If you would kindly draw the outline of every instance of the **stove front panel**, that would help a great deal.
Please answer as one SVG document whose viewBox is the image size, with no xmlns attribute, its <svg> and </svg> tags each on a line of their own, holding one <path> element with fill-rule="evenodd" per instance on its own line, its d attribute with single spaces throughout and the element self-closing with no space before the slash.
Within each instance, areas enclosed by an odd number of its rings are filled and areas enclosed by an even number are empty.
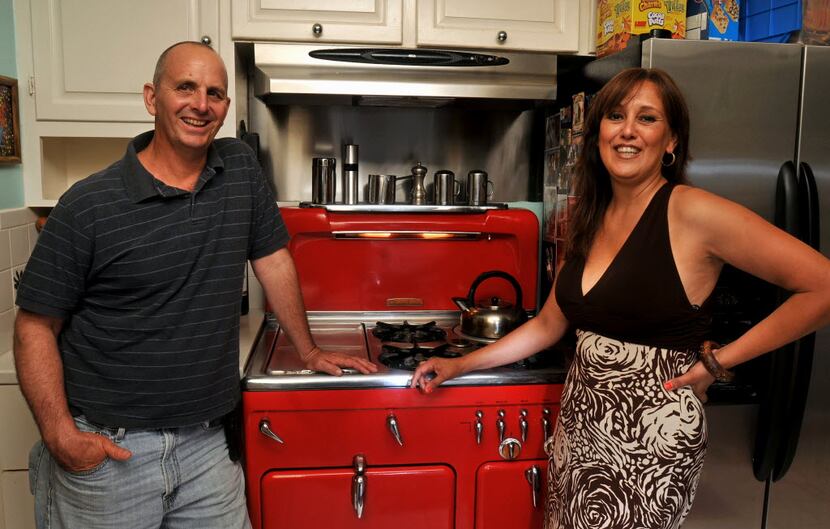
<svg viewBox="0 0 830 529">
<path fill-rule="evenodd" d="M 534 518 L 534 509 L 543 510 L 543 504 L 532 507 L 532 490 L 524 475 L 530 465 L 540 467 L 539 461 L 546 459 L 544 445 L 556 419 L 561 392 L 560 385 L 468 387 L 442 387 L 429 396 L 412 389 L 374 389 L 261 392 L 243 392 L 244 461 L 250 514 L 254 529 L 275 529 L 288 526 L 263 524 L 262 513 L 269 513 L 269 503 L 288 500 L 269 496 L 267 482 L 277 476 L 308 473 L 337 474 L 340 480 L 357 474 L 354 466 L 355 456 L 363 456 L 367 475 L 380 470 L 399 470 L 405 483 L 408 470 L 435 467 L 450 469 L 456 478 L 452 495 L 442 494 L 443 500 L 455 502 L 454 525 L 455 529 L 473 529 L 478 494 L 486 494 L 478 502 L 486 505 L 505 495 L 517 498 L 512 508 L 519 510 L 516 519 Z M 384 505 L 375 518 L 363 520 L 369 527 L 379 519 L 395 518 L 395 504 L 384 504 L 384 491 L 368 480 L 365 501 L 367 505 Z M 488 462 L 505 462 L 525 481 L 513 476 L 500 487 L 499 480 L 479 483 L 480 469 Z M 348 496 L 339 498 L 341 519 L 331 519 L 329 525 L 336 527 L 349 527 L 357 521 Z M 506 461 L 499 448 L 503 440 L 513 439 L 517 447 L 512 460 Z M 398 516 L 395 527 L 414 527 L 419 518 Z M 341 486 L 335 496 L 345 494 Z"/>
<path fill-rule="evenodd" d="M 483 272 L 497 270 L 507 272 L 517 279 L 522 289 L 524 309 L 535 311 L 538 268 L 538 221 L 534 213 L 520 209 L 490 211 L 478 214 L 335 213 L 319 208 L 286 208 L 280 210 L 291 237 L 289 247 L 298 272 L 306 308 L 311 311 L 331 311 L 458 310 L 451 297 L 466 297 L 472 282 Z M 510 284 L 500 278 L 483 282 L 476 294 L 479 299 L 496 296 L 513 302 L 516 294 Z"/>
</svg>

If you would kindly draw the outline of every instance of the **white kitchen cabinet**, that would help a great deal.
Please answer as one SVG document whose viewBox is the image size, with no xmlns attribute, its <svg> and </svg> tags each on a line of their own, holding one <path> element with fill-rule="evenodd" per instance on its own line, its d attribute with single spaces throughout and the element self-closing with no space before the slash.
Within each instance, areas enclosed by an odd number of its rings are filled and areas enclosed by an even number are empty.
<svg viewBox="0 0 830 529">
<path fill-rule="evenodd" d="M 232 37 L 237 40 L 401 45 L 407 47 L 438 47 L 569 53 L 588 53 L 593 52 L 595 0 L 523 0 L 516 2 L 495 0 L 231 0 L 233 6 Z"/>
<path fill-rule="evenodd" d="M 28 454 L 32 446 L 39 438 L 39 433 L 28 407 L 17 385 L 0 385 L 0 423 L 3 427 L 0 431 L 0 529 L 20 529 L 34 528 L 33 499 L 28 487 Z"/>
<path fill-rule="evenodd" d="M 556 52 L 577 52 L 579 48 L 580 20 L 580 2 L 572 0 L 527 0 L 507 2 L 503 0 L 419 0 L 417 4 L 417 42 L 419 46 L 450 47 L 459 47 Z"/>
<path fill-rule="evenodd" d="M 21 144 L 23 163 L 25 203 L 28 207 L 54 206 L 61 194 L 74 182 L 108 166 L 123 156 L 128 140 L 152 127 L 153 119 L 144 106 L 142 97 L 143 85 L 151 80 L 158 55 L 167 47 L 179 41 L 208 39 L 223 59 L 229 72 L 229 94 L 235 95 L 235 53 L 230 34 L 230 0 L 30 0 L 29 0 L 14 0 L 18 76 L 20 85 Z M 236 106 L 232 104 L 219 136 L 236 136 Z"/>
<path fill-rule="evenodd" d="M 0 501 L 0 523 L 0 529 L 35 529 L 34 508 L 34 499 L 29 489 L 28 480 L 28 470 L 0 472 L 0 486 L 2 494 Z"/>
<path fill-rule="evenodd" d="M 298 42 L 359 43 L 369 43 L 400 44 L 402 40 L 402 0 L 232 0 L 233 5 L 232 22 L 232 36 L 238 40 L 272 40 Z"/>
<path fill-rule="evenodd" d="M 172 43 L 188 40 L 218 41 L 219 21 L 219 0 L 145 0 L 138 2 L 131 0 L 32 0 L 31 7 L 36 115 L 39 120 L 120 121 L 151 122 L 142 101 L 142 86 L 151 79 L 156 60 L 161 52 Z"/>
</svg>

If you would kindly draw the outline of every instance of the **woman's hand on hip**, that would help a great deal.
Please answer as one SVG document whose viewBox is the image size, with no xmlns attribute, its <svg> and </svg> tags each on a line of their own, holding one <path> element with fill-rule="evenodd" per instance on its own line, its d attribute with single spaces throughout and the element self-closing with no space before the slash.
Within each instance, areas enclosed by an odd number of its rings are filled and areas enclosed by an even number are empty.
<svg viewBox="0 0 830 529">
<path fill-rule="evenodd" d="M 694 393 L 704 404 L 708 399 L 706 392 L 708 387 L 716 380 L 706 369 L 701 361 L 697 361 L 687 372 L 680 376 L 667 381 L 664 384 L 665 390 L 674 391 L 679 388 L 687 386 L 691 387 Z"/>
</svg>

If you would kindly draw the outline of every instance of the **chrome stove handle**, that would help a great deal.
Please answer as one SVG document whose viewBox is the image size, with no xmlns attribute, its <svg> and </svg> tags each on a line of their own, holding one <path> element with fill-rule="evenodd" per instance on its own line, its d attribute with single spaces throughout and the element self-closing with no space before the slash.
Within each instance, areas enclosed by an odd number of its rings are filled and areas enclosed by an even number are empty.
<svg viewBox="0 0 830 529">
<path fill-rule="evenodd" d="M 499 410 L 498 413 L 499 418 L 497 419 L 496 424 L 499 436 L 499 440 L 500 442 L 504 441 L 505 437 L 505 419 L 504 421 L 505 414 L 505 410 Z"/>
<path fill-rule="evenodd" d="M 398 422 L 394 414 L 390 414 L 387 420 L 387 426 L 390 432 L 396 441 L 400 446 L 404 446 L 404 442 L 399 429 Z"/>
<path fill-rule="evenodd" d="M 550 412 L 549 408 L 544 408 L 542 411 L 543 416 L 541 420 L 542 424 L 543 432 L 545 442 L 551 435 Z"/>
<path fill-rule="evenodd" d="M 262 419 L 259 424 L 259 429 L 262 434 L 271 439 L 281 444 L 284 444 L 284 440 L 279 437 L 270 427 L 270 422 L 266 419 Z"/>
<path fill-rule="evenodd" d="M 538 500 L 541 489 L 541 469 L 535 465 L 525 471 L 525 475 L 529 485 L 530 483 L 532 504 L 534 508 L 538 508 Z"/>
<path fill-rule="evenodd" d="M 354 510 L 357 518 L 361 520 L 364 510 L 366 489 L 365 462 L 364 456 L 360 455 L 355 455 L 353 463 L 355 473 L 352 484 L 352 501 Z"/>
<path fill-rule="evenodd" d="M 520 417 L 519 424 L 521 435 L 521 439 L 524 444 L 527 440 L 528 426 L 528 422 L 527 417 L 528 413 L 526 409 L 522 409 L 520 412 Z"/>
<path fill-rule="evenodd" d="M 477 445 L 481 444 L 483 429 L 484 428 L 482 420 L 484 413 L 479 409 L 476 413 L 477 418 L 475 423 L 476 441 Z"/>
</svg>

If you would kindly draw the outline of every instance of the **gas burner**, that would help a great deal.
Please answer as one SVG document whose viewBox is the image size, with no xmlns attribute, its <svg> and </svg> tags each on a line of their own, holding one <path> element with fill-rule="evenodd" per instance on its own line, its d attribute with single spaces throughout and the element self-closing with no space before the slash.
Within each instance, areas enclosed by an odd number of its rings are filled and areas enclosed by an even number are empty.
<svg viewBox="0 0 830 529">
<path fill-rule="evenodd" d="M 448 351 L 446 342 L 434 347 L 423 347 L 417 344 L 411 347 L 403 348 L 384 344 L 378 359 L 381 363 L 390 368 L 414 371 L 420 363 L 431 357 L 454 358 L 461 356 L 460 353 Z"/>
<path fill-rule="evenodd" d="M 470 340 L 462 338 L 453 339 L 447 340 L 448 345 L 453 348 L 458 349 L 466 349 L 475 347 L 480 345 Z"/>
<path fill-rule="evenodd" d="M 413 343 L 430 342 L 443 340 L 446 336 L 446 332 L 437 326 L 435 321 L 417 325 L 409 324 L 406 320 L 401 324 L 393 324 L 382 322 L 377 322 L 375 327 L 372 331 L 373 335 L 384 341 L 407 343 Z"/>
</svg>

